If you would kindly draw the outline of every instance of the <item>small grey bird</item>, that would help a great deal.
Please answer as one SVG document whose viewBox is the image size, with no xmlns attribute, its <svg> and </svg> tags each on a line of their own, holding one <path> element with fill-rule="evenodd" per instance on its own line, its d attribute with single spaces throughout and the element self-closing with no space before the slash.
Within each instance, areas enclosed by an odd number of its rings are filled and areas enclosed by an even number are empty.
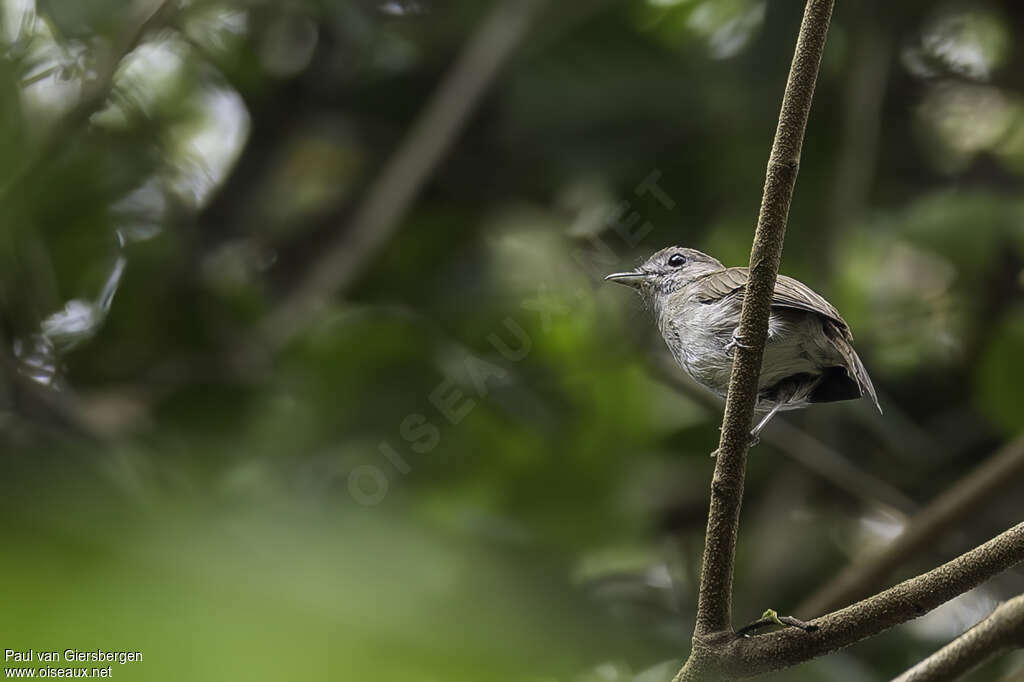
<svg viewBox="0 0 1024 682">
<path fill-rule="evenodd" d="M 729 385 L 734 348 L 742 343 L 737 334 L 749 268 L 741 267 L 726 268 L 719 260 L 692 248 L 670 247 L 658 251 L 634 271 L 608 275 L 605 279 L 635 288 L 655 314 L 661 334 L 677 362 L 696 381 L 724 398 Z M 774 290 L 767 339 L 759 383 L 757 411 L 764 414 L 751 433 L 754 440 L 776 412 L 807 407 L 811 403 L 847 400 L 868 396 L 881 412 L 871 379 L 852 345 L 853 338 L 847 323 L 830 303 L 801 282 L 779 274 Z"/>
</svg>

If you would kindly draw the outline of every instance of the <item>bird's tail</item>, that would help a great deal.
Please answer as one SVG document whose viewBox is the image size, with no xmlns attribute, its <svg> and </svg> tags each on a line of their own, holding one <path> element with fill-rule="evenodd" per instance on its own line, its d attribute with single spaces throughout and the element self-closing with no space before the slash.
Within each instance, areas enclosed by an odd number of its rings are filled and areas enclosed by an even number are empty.
<svg viewBox="0 0 1024 682">
<path fill-rule="evenodd" d="M 866 396 L 870 398 L 881 415 L 882 411 L 876 393 L 869 375 L 857 353 L 846 339 L 835 337 L 834 342 L 836 347 L 844 358 L 847 367 L 861 391 L 862 396 Z"/>
</svg>

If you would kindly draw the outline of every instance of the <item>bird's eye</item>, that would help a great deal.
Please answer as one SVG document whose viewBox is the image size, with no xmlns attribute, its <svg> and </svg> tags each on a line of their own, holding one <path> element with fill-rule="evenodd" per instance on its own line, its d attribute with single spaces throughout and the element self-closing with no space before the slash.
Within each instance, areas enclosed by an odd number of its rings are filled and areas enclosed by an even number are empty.
<svg viewBox="0 0 1024 682">
<path fill-rule="evenodd" d="M 686 258 L 682 254 L 676 253 L 671 256 L 668 260 L 668 265 L 672 267 L 679 267 L 683 266 L 686 262 Z"/>
</svg>

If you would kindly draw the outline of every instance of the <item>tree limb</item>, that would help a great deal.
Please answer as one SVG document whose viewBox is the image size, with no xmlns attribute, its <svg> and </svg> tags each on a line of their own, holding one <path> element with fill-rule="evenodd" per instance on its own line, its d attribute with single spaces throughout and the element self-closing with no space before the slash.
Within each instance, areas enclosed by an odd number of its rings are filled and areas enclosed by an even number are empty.
<svg viewBox="0 0 1024 682">
<path fill-rule="evenodd" d="M 930 571 L 845 608 L 809 622 L 816 630 L 812 632 L 789 629 L 749 638 L 739 637 L 731 633 L 715 633 L 707 638 L 696 637 L 690 659 L 675 680 L 716 680 L 749 677 L 788 667 L 834 651 L 922 615 L 951 599 L 979 585 L 999 573 L 1024 561 L 1024 523 L 1017 525 L 976 548 Z"/>
<path fill-rule="evenodd" d="M 545 0 L 500 0 L 471 39 L 419 118 L 357 208 L 349 226 L 315 263 L 290 296 L 263 321 L 262 336 L 271 349 L 280 349 L 312 322 L 331 298 L 341 292 L 361 274 L 370 259 L 390 238 L 397 229 L 402 217 L 446 153 L 502 66 L 525 37 L 531 20 Z"/>
<path fill-rule="evenodd" d="M 700 582 L 694 641 L 702 640 L 716 633 L 731 635 L 731 595 L 737 534 L 751 424 L 757 399 L 758 382 L 766 338 L 771 301 L 780 261 L 789 208 L 798 170 L 803 139 L 834 0 L 808 0 L 783 100 L 776 134 L 768 164 L 765 187 L 750 260 L 750 275 L 743 302 L 739 334 L 744 343 L 737 348 L 732 370 L 721 437 L 711 489 L 711 500 Z M 677 679 L 699 679 L 686 675 L 687 669 L 695 669 L 688 663 Z"/>
<path fill-rule="evenodd" d="M 732 580 L 750 426 L 756 404 L 760 365 L 763 357 L 771 299 L 780 261 L 788 212 L 799 164 L 801 147 L 834 0 L 807 0 L 803 19 L 769 163 L 763 199 L 750 260 L 750 276 L 742 310 L 739 334 L 744 343 L 736 350 L 714 476 L 691 654 L 673 682 L 718 680 L 747 677 L 785 668 L 836 650 L 924 614 L 1004 570 L 1024 561 L 1024 524 L 1017 525 L 997 537 L 939 567 L 857 603 L 801 626 L 754 637 L 742 637 L 733 632 L 731 620 Z M 956 650 L 977 652 L 969 661 L 980 661 L 984 652 L 970 640 Z M 968 485 L 973 494 L 955 498 L 956 507 L 979 493 Z M 946 657 L 959 662 L 968 655 L 950 655 Z"/>
<path fill-rule="evenodd" d="M 962 635 L 893 680 L 893 682 L 938 682 L 956 679 L 996 655 L 1008 650 L 1024 647 L 1024 594 L 1001 604 L 988 616 Z"/>
<path fill-rule="evenodd" d="M 851 564 L 835 578 L 807 599 L 795 610 L 799 615 L 810 616 L 830 611 L 863 596 L 883 584 L 886 578 L 909 558 L 931 545 L 958 522 L 970 516 L 987 500 L 1024 476 L 1024 435 L 1008 444 L 915 515 L 900 536 L 879 551 Z"/>
</svg>

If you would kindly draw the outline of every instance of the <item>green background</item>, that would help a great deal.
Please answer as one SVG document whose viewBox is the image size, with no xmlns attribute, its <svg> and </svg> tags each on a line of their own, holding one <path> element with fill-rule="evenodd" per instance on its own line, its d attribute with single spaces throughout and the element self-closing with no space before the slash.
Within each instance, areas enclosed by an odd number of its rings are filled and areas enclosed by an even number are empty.
<svg viewBox="0 0 1024 682">
<path fill-rule="evenodd" d="M 0 330 L 7 360 L 0 371 L 0 648 L 140 650 L 144 662 L 114 667 L 114 679 L 593 682 L 667 682 L 688 653 L 719 409 L 674 385 L 655 326 L 634 295 L 599 280 L 672 243 L 700 248 L 730 265 L 746 265 L 772 136 L 803 3 L 753 0 L 590 0 L 550 5 L 538 17 L 395 232 L 357 271 L 350 287 L 280 350 L 264 351 L 265 320 L 350 226 L 353 215 L 489 7 L 469 0 L 200 0 L 172 5 L 133 36 L 143 4 L 101 0 L 6 2 L 0 28 Z M 782 270 L 830 298 L 849 321 L 886 413 L 879 417 L 865 401 L 824 405 L 784 417 L 879 483 L 859 487 L 796 461 L 799 442 L 763 442 L 751 453 L 737 561 L 734 619 L 746 623 L 770 607 L 787 614 L 851 560 L 891 539 L 912 514 L 1021 431 L 1024 376 L 1024 7 L 1015 2 L 872 2 L 837 2 L 793 202 Z M 886 680 L 951 639 L 1023 586 L 1012 572 L 928 616 L 833 655 L 775 675 L 775 680 Z M 934 566 L 1022 520 L 1012 484 L 888 579 L 890 583 Z M 1008 655 L 977 671 L 971 681 L 1016 679 L 1024 659 Z M 440 394 L 471 410 L 455 425 L 436 406 Z M 673 207 L 635 189 L 655 172 Z M 609 223 L 623 215 L 642 238 L 631 244 Z M 511 361 L 489 339 L 494 335 L 528 353 Z"/>
</svg>

